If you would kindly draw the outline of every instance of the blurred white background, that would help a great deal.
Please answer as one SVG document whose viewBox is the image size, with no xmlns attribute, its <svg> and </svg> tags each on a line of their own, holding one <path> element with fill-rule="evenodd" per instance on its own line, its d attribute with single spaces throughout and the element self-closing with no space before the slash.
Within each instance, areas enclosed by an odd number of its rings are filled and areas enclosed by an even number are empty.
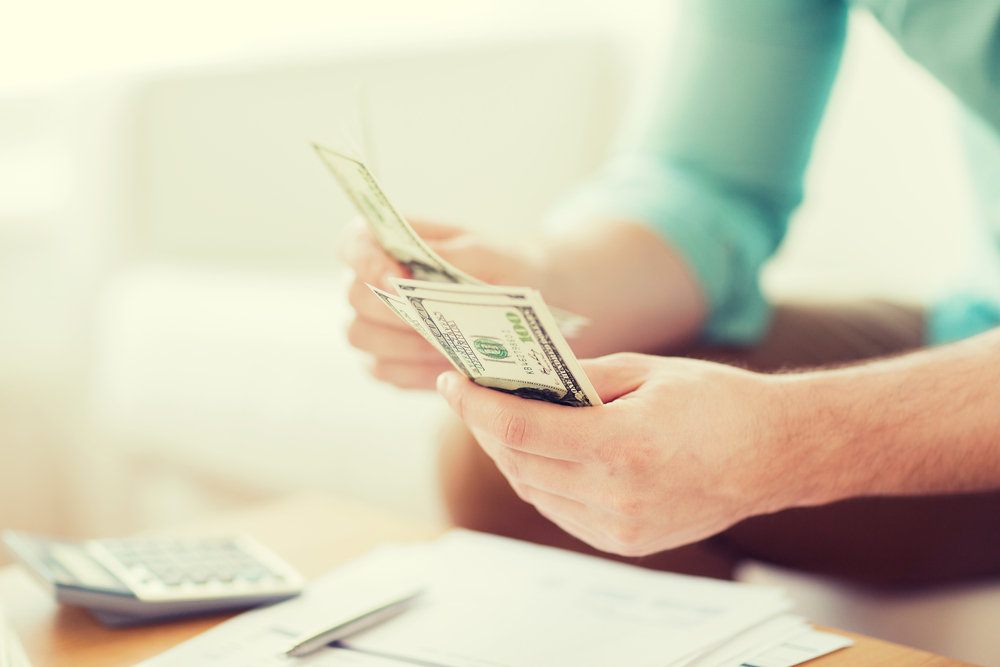
<svg viewBox="0 0 1000 667">
<path fill-rule="evenodd" d="M 335 236 L 352 214 L 349 205 L 308 147 L 308 139 L 334 144 L 358 129 L 358 89 L 363 85 L 369 158 L 396 204 L 413 215 L 468 225 L 489 234 L 527 233 L 559 194 L 599 165 L 631 92 L 641 85 L 670 35 L 674 5 L 658 1 L 481 0 L 244 2 L 208 0 L 172 2 L 35 0 L 0 8 L 0 526 L 76 535 L 124 533 L 295 490 L 323 489 L 431 520 L 441 520 L 434 479 L 433 431 L 441 407 L 435 396 L 394 390 L 366 378 L 362 360 L 344 342 L 343 274 L 334 257 Z M 873 295 L 926 303 L 958 281 L 968 260 L 973 206 L 950 97 L 926 74 L 907 61 L 870 17 L 858 13 L 808 178 L 807 197 L 777 258 L 765 271 L 765 288 L 777 297 L 820 298 Z M 876 601 L 824 588 L 809 612 L 818 620 L 850 627 L 858 606 Z M 907 635 L 883 622 L 854 628 L 955 655 L 969 647 L 922 628 Z"/>
</svg>

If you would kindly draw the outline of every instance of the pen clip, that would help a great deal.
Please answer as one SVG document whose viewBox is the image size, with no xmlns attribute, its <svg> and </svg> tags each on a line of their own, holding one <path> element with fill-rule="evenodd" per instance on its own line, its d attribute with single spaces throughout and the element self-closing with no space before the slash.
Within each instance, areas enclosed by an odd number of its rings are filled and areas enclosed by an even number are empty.
<svg viewBox="0 0 1000 667">
<path fill-rule="evenodd" d="M 376 604 L 366 606 L 361 610 L 341 618 L 333 624 L 326 624 L 317 630 L 303 633 L 297 637 L 289 647 L 282 652 L 287 657 L 302 657 L 322 647 L 366 629 L 373 627 L 398 615 L 409 609 L 419 596 L 424 592 L 424 588 L 408 589 L 403 595 L 396 594 L 388 598 L 382 597 Z"/>
</svg>

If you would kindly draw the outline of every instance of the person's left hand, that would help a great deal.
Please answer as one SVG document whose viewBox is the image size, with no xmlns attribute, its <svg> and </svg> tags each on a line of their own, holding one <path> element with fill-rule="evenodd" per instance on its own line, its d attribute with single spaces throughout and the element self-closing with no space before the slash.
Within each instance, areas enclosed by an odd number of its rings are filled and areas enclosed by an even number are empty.
<svg viewBox="0 0 1000 667">
<path fill-rule="evenodd" d="M 780 429 L 780 384 L 766 376 L 710 362 L 629 354 L 620 354 L 580 362 L 606 405 L 581 409 L 523 399 L 476 385 L 452 371 L 438 377 L 438 389 L 507 478 L 518 495 L 567 532 L 602 550 L 626 556 L 641 556 L 705 539 L 749 516 L 774 511 L 797 503 L 793 472 L 800 457 L 774 436 Z"/>
<path fill-rule="evenodd" d="M 354 310 L 354 317 L 348 328 L 348 341 L 355 347 L 371 355 L 369 369 L 374 377 L 405 389 L 433 389 L 436 377 L 450 365 L 447 358 L 389 309 L 369 288 L 369 283 L 394 294 L 390 278 L 411 277 L 407 269 L 390 256 L 380 245 L 361 218 L 357 218 L 344 230 L 339 247 L 340 258 L 354 272 L 347 299 Z M 454 266 L 492 284 L 527 285 L 539 282 L 532 249 L 527 245 L 515 248 L 500 247 L 459 227 L 412 220 L 411 226 L 429 247 Z"/>
</svg>

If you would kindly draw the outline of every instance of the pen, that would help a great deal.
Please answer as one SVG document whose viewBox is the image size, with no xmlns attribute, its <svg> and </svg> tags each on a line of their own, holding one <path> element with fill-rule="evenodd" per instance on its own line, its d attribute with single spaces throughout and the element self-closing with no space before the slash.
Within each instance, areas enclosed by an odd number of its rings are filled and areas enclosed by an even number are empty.
<svg viewBox="0 0 1000 667">
<path fill-rule="evenodd" d="M 374 603 L 344 615 L 331 623 L 326 624 L 316 631 L 306 632 L 297 637 L 289 648 L 282 652 L 288 657 L 298 657 L 306 655 L 326 645 L 360 631 L 365 630 L 400 614 L 410 607 L 417 597 L 423 593 L 424 588 L 410 589 L 403 595 L 395 594 L 389 597 L 383 597 Z"/>
</svg>

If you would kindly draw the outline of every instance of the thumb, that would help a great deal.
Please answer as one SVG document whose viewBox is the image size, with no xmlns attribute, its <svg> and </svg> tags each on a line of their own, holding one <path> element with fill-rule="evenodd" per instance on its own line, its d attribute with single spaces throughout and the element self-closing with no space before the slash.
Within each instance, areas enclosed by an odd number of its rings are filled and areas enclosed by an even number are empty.
<svg viewBox="0 0 1000 667">
<path fill-rule="evenodd" d="M 647 355 L 629 353 L 620 353 L 594 359 L 579 360 L 581 365 L 603 402 L 611 402 L 635 391 L 647 380 L 652 358 Z"/>
<path fill-rule="evenodd" d="M 463 234 L 445 239 L 429 239 L 425 241 L 431 249 L 448 262 L 460 269 L 474 275 L 485 273 L 492 273 L 501 261 L 499 254 L 493 249 L 485 244 L 477 235 L 469 234 Z"/>
<path fill-rule="evenodd" d="M 477 385 L 453 370 L 439 376 L 437 384 L 438 391 L 447 401 L 454 412 L 475 432 L 482 432 L 506 447 L 551 458 L 581 461 L 587 440 L 581 436 L 592 431 L 600 413 L 597 408 L 582 408 L 559 405 L 523 398 Z"/>
<path fill-rule="evenodd" d="M 443 259 L 459 269 L 487 283 L 497 285 L 524 285 L 538 287 L 541 279 L 539 267 L 530 252 L 523 248 L 516 249 L 505 245 L 500 245 L 474 234 L 465 234 L 445 240 L 428 241 L 428 246 Z"/>
<path fill-rule="evenodd" d="M 422 240 L 426 242 L 448 239 L 468 233 L 464 228 L 453 225 L 432 222 L 418 219 L 414 219 L 407 217 L 407 221 Z"/>
</svg>

